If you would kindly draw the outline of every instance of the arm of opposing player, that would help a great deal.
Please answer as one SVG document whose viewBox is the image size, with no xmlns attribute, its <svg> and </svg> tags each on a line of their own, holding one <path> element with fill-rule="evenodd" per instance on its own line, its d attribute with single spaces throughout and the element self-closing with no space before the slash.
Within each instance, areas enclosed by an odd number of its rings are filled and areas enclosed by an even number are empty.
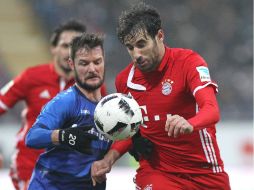
<svg viewBox="0 0 254 190">
<path fill-rule="evenodd" d="M 113 165 L 121 156 L 121 155 L 118 151 L 114 149 L 110 149 L 108 153 L 106 154 L 102 160 L 96 161 L 92 164 L 91 171 L 91 175 L 93 183 L 93 186 L 95 186 L 97 182 L 100 183 L 106 180 L 106 173 L 108 173 L 110 172 Z"/>
<path fill-rule="evenodd" d="M 220 119 L 219 108 L 216 98 L 215 94 L 214 89 L 212 86 L 208 86 L 204 88 L 201 88 L 203 89 L 197 91 L 195 95 L 195 98 L 198 105 L 199 109 L 196 115 L 188 120 L 188 121 L 194 128 L 194 130 L 197 130 L 208 127 L 213 124 L 217 123 L 219 120 Z"/>
<path fill-rule="evenodd" d="M 22 100 L 26 98 L 26 95 L 30 88 L 29 84 L 28 75 L 29 75 L 28 71 L 26 71 L 22 73 L 13 80 L 10 81 L 0 89 L 0 115 L 4 113 L 9 110 L 9 108 L 13 107 L 19 100 Z"/>
<path fill-rule="evenodd" d="M 129 150 L 132 145 L 132 141 L 131 138 L 129 138 L 125 140 L 115 141 L 111 146 L 111 148 L 102 160 L 94 162 L 91 171 L 91 175 L 93 179 L 93 181 L 101 182 L 101 179 L 104 179 L 104 175 L 110 171 L 113 164 L 125 153 Z"/>
<path fill-rule="evenodd" d="M 129 138 L 128 139 L 116 141 L 111 145 L 111 149 L 113 149 L 119 153 L 120 155 L 121 156 L 130 150 L 132 146 L 132 140 L 133 139 Z"/>
</svg>

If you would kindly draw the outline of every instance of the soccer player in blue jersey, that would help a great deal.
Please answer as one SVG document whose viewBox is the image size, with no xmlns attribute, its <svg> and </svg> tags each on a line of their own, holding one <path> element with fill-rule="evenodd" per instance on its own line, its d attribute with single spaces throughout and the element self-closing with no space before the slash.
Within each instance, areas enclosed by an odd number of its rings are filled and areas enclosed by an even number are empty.
<svg viewBox="0 0 254 190">
<path fill-rule="evenodd" d="M 103 136 L 99 134 L 94 125 L 94 110 L 98 102 L 101 98 L 100 86 L 103 84 L 105 68 L 104 59 L 103 38 L 101 35 L 85 33 L 77 37 L 72 42 L 70 52 L 70 64 L 75 74 L 75 85 L 59 94 L 46 105 L 38 117 L 32 128 L 29 131 L 26 137 L 26 146 L 33 148 L 46 148 L 46 151 L 40 155 L 33 173 L 29 186 L 29 190 L 81 190 L 104 190 L 106 186 L 105 182 L 98 184 L 93 188 L 90 172 L 92 163 L 97 160 L 102 159 L 104 154 L 107 152 L 111 144 L 111 142 Z"/>
</svg>

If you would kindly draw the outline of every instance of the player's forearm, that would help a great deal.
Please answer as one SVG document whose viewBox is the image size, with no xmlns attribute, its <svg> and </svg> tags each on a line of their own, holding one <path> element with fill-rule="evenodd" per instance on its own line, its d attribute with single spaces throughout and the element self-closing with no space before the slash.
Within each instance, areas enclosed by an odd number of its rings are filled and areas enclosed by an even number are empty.
<svg viewBox="0 0 254 190">
<path fill-rule="evenodd" d="M 206 88 L 196 93 L 196 100 L 199 106 L 199 110 L 197 114 L 193 117 L 188 120 L 188 121 L 194 128 L 194 130 L 198 130 L 204 128 L 209 127 L 209 125 L 212 125 L 218 122 L 220 118 L 219 109 L 216 98 L 214 92 L 212 88 Z"/>
<path fill-rule="evenodd" d="M 103 160 L 105 160 L 112 168 L 112 166 L 121 156 L 121 155 L 117 150 L 111 149 L 110 149 L 108 153 L 104 156 Z"/>
<path fill-rule="evenodd" d="M 26 146 L 37 149 L 46 148 L 53 145 L 52 142 L 51 136 L 52 132 L 52 130 L 47 129 L 43 127 L 39 126 L 39 124 L 35 124 L 28 132 L 26 136 L 26 141 L 25 139 Z"/>
<path fill-rule="evenodd" d="M 111 149 L 114 149 L 115 150 L 122 155 L 128 151 L 129 151 L 132 146 L 132 142 L 131 138 L 128 138 L 128 139 L 116 141 L 112 144 Z"/>
</svg>

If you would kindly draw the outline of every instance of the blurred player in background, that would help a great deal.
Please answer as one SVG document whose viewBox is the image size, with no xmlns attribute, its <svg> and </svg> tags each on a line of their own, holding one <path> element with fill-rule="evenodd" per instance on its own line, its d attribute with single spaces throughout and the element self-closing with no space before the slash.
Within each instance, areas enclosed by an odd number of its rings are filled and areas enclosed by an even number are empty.
<svg viewBox="0 0 254 190">
<path fill-rule="evenodd" d="M 137 171 L 136 180 L 137 189 L 150 189 L 157 190 L 172 189 L 176 190 L 184 189 L 195 190 L 199 189 L 212 190 L 229 190 L 230 188 L 228 176 L 224 169 L 216 139 L 216 132 L 215 125 L 219 120 L 219 109 L 215 94 L 217 90 L 217 84 L 211 81 L 207 64 L 203 58 L 192 50 L 177 48 L 170 48 L 164 44 L 164 33 L 161 26 L 161 21 L 159 13 L 153 8 L 142 3 L 128 11 L 123 12 L 119 19 L 117 32 L 119 40 L 125 45 L 133 61 L 116 77 L 116 87 L 118 92 L 130 94 L 137 100 L 143 112 L 144 120 L 144 125 L 140 127 L 140 134 L 154 143 L 154 149 L 149 159 L 140 158 L 139 162 L 140 166 Z M 109 172 L 114 162 L 134 144 L 133 140 L 129 139 L 124 141 L 116 141 L 103 160 L 95 162 L 92 167 L 92 176 L 95 181 L 100 182 L 105 179 L 105 172 Z"/>
<path fill-rule="evenodd" d="M 37 159 L 39 155 L 44 150 L 38 150 L 27 148 L 24 141 L 27 132 L 35 121 L 43 106 L 59 92 L 69 87 L 74 84 L 73 73 L 68 63 L 69 55 L 69 45 L 72 39 L 77 36 L 86 31 L 86 26 L 79 22 L 72 20 L 57 27 L 53 33 L 51 39 L 51 50 L 54 60 L 46 64 L 35 66 L 27 69 L 18 76 L 3 87 L 0 92 L 0 114 L 4 113 L 14 106 L 18 102 L 22 100 L 26 102 L 26 106 L 22 113 L 23 120 L 21 128 L 17 135 L 17 139 L 16 150 L 11 168 L 10 174 L 14 185 L 17 190 L 25 190 L 27 186 Z M 101 92 L 105 95 L 105 88 Z"/>
<path fill-rule="evenodd" d="M 105 182 L 93 188 L 90 173 L 91 166 L 93 161 L 103 158 L 104 154 L 108 151 L 111 142 L 99 133 L 94 126 L 94 110 L 97 104 L 102 97 L 100 89 L 104 80 L 105 65 L 104 60 L 103 37 L 100 35 L 86 33 L 74 39 L 71 45 L 71 59 L 70 63 L 71 67 L 74 71 L 76 84 L 74 86 L 59 94 L 44 107 L 33 126 L 29 131 L 26 138 L 26 145 L 33 148 L 47 148 L 45 153 L 41 154 L 38 160 L 32 177 L 28 189 L 33 190 L 42 190 L 46 189 L 63 190 L 75 189 L 76 190 L 104 190 L 106 186 Z"/>
</svg>

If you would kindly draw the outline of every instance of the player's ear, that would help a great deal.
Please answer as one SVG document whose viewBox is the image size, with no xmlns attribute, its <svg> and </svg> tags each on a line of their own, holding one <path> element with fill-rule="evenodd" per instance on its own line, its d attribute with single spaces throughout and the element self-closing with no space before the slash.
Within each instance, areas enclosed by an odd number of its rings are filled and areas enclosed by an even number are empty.
<svg viewBox="0 0 254 190">
<path fill-rule="evenodd" d="M 159 29 L 157 35 L 159 41 L 163 42 L 164 38 L 164 33 L 162 29 Z"/>
</svg>

